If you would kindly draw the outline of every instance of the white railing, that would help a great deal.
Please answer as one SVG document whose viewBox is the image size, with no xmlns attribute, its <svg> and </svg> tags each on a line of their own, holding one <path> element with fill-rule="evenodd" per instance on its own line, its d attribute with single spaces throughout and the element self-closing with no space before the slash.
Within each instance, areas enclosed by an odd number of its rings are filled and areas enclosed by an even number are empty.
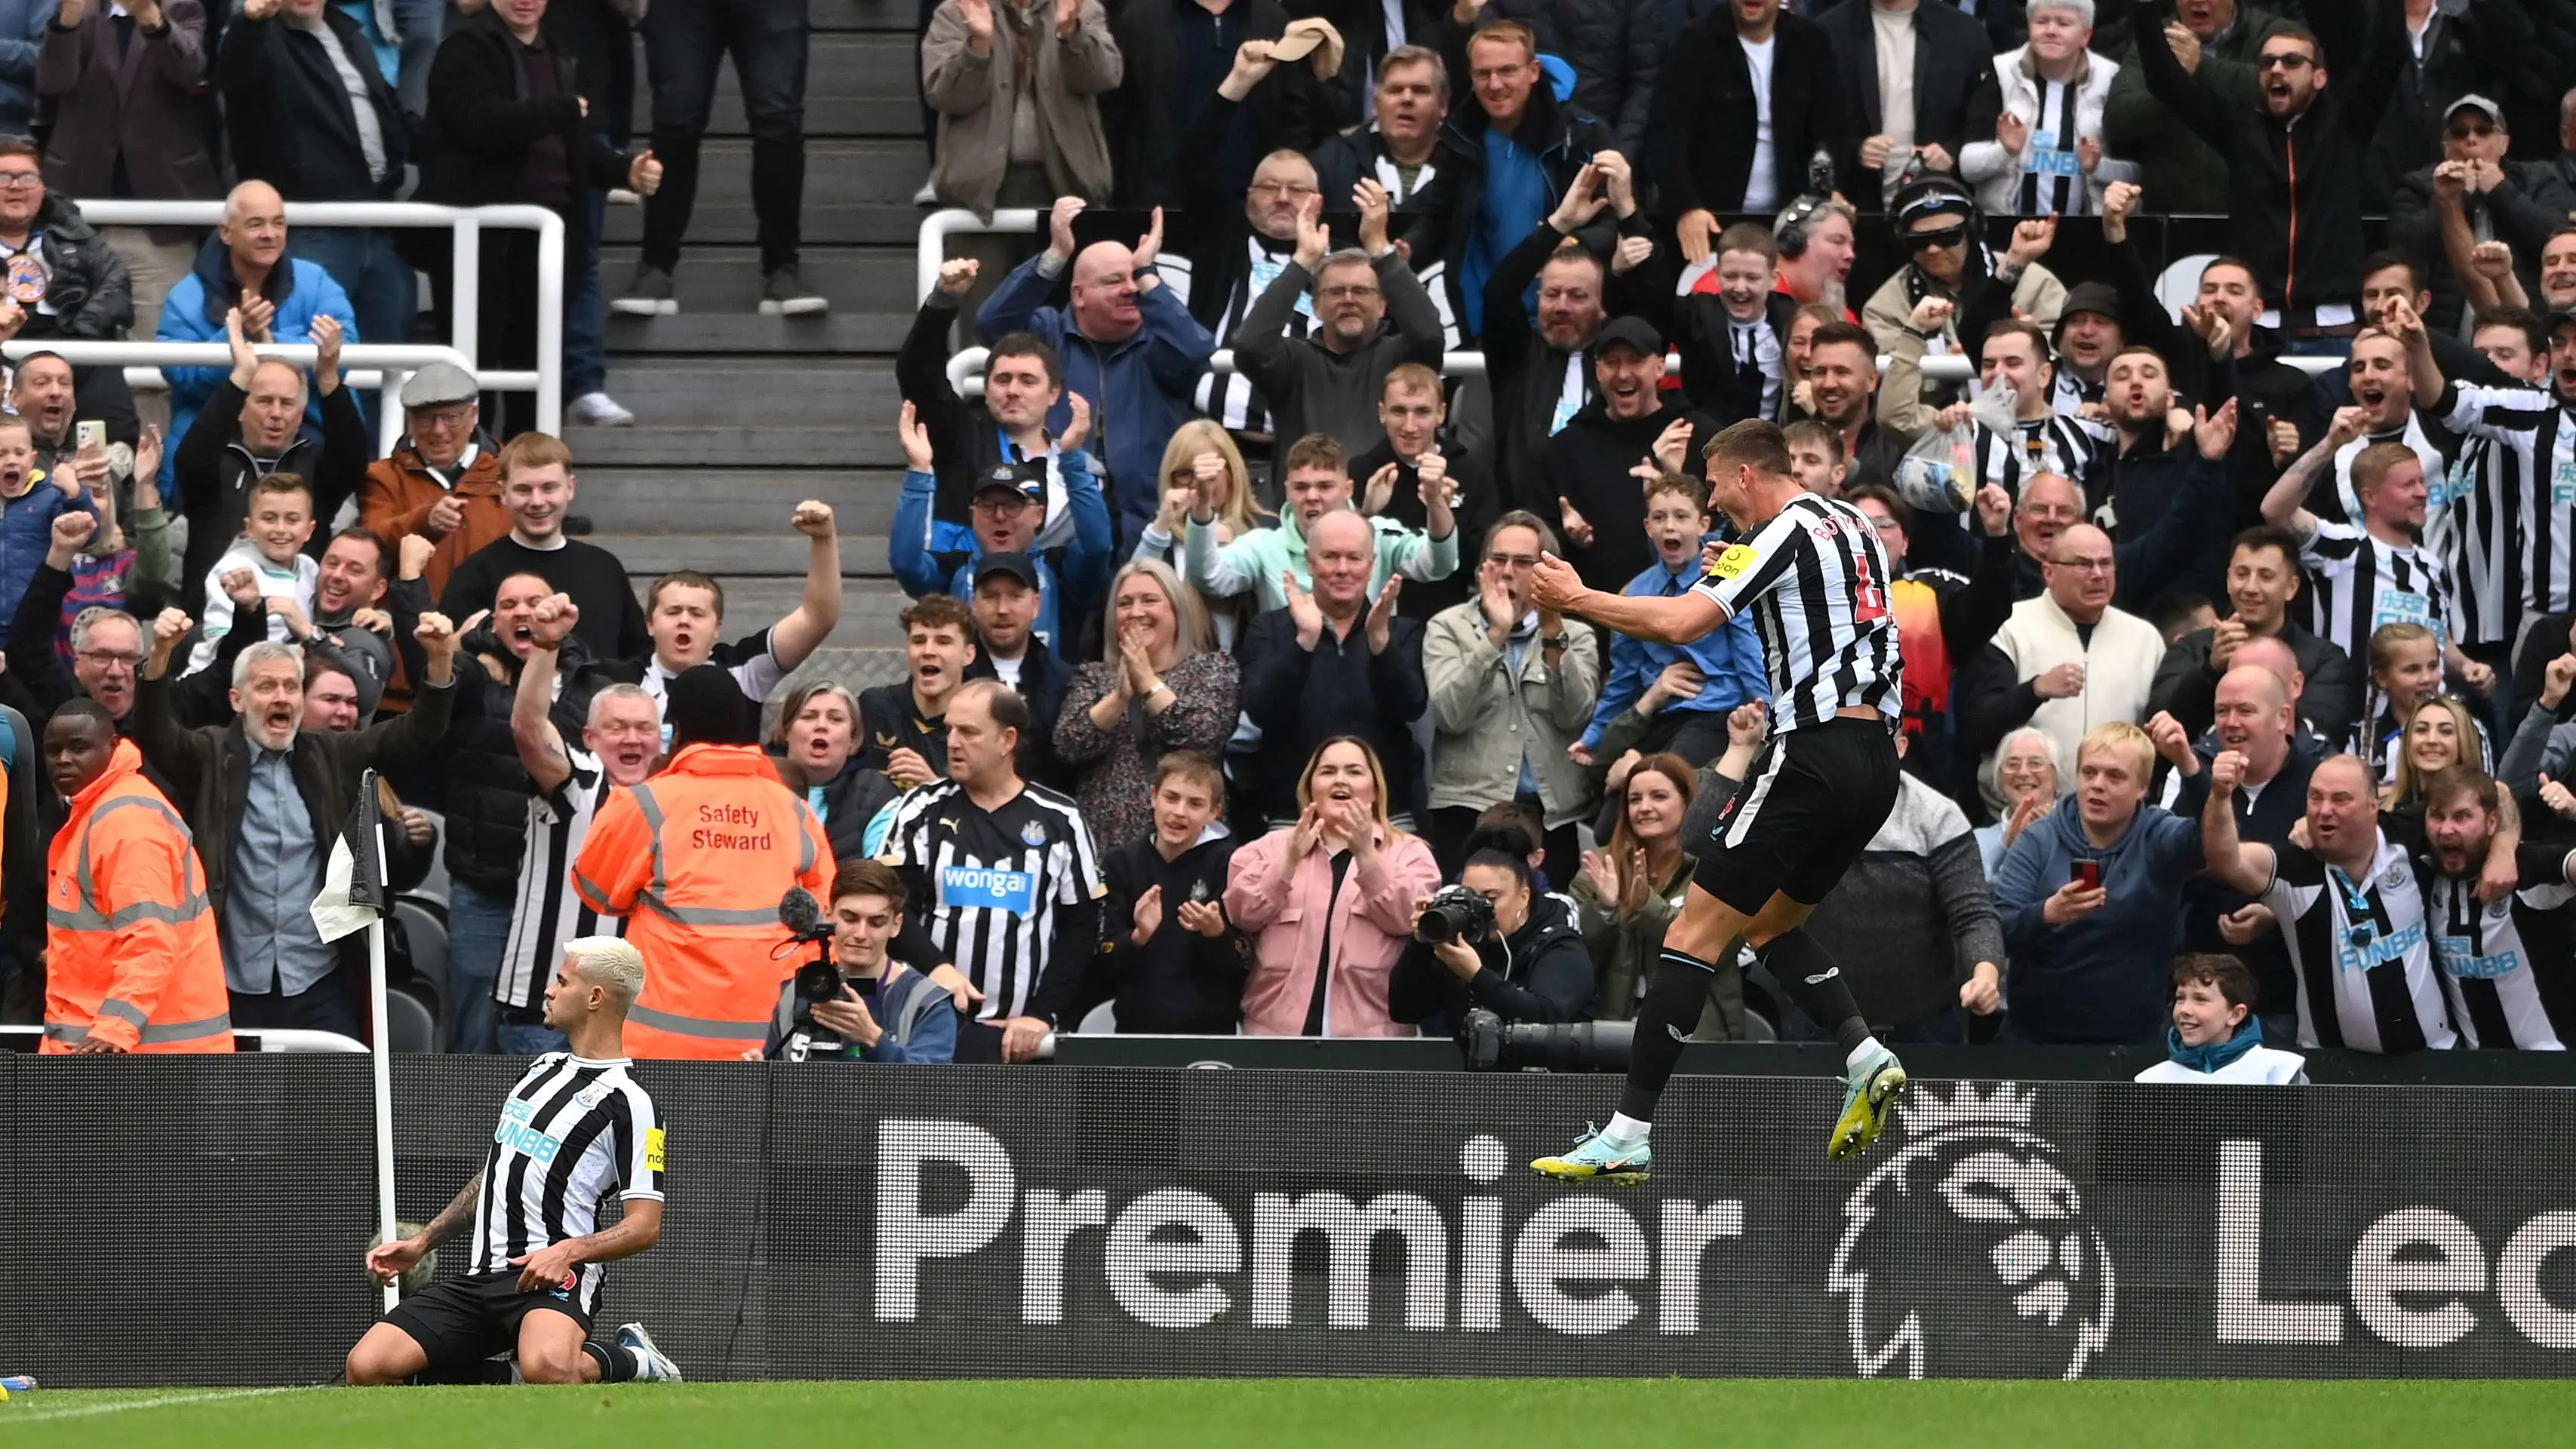
<svg viewBox="0 0 2576 1449">
<path fill-rule="evenodd" d="M 370 1049 L 364 1044 L 343 1034 L 311 1029 L 265 1028 L 245 1028 L 234 1030 L 237 1050 L 283 1053 L 365 1054 Z M 44 1029 L 39 1025 L 0 1025 L 0 1036 L 39 1036 Z"/>
<path fill-rule="evenodd" d="M 562 333 L 566 243 L 564 220 L 540 205 L 450 207 L 423 203 L 371 202 L 367 203 L 289 203 L 285 210 L 290 227 L 450 230 L 453 244 L 448 285 L 453 334 L 444 349 L 408 349 L 399 344 L 351 344 L 348 361 L 351 366 L 389 366 L 408 370 L 432 361 L 456 361 L 489 390 L 534 392 L 538 430 L 560 434 L 562 418 Z M 537 358 L 534 370 L 484 370 L 479 366 L 480 232 L 486 227 L 537 232 L 536 292 Z M 81 216 L 93 225 L 211 227 L 222 221 L 224 202 L 105 200 L 79 201 Z M 69 345 L 52 347 L 74 362 L 138 366 L 191 361 L 146 354 L 145 349 L 177 345 L 140 341 L 74 344 L 90 348 L 124 348 L 128 351 L 95 355 L 87 362 L 71 356 Z M 384 351 L 426 353 L 410 363 L 380 354 Z M 230 365 L 220 356 L 213 365 Z"/>
<path fill-rule="evenodd" d="M 1047 212 L 1029 208 L 997 209 L 989 223 L 977 217 L 974 212 L 961 208 L 944 208 L 931 213 L 921 224 L 917 244 L 917 301 L 927 298 L 935 287 L 941 265 L 946 258 L 945 247 L 947 237 L 953 234 L 1035 234 Z"/>
<path fill-rule="evenodd" d="M 209 367 L 229 372 L 232 366 L 228 343 L 79 341 L 43 339 L 0 343 L 0 353 L 13 365 L 31 352 L 53 352 L 75 367 L 123 364 L 129 386 L 145 391 L 165 391 L 169 384 L 160 369 L 168 366 Z M 463 352 L 450 346 L 352 343 L 343 348 L 343 385 L 377 391 L 380 395 L 377 447 L 379 456 L 389 453 L 403 432 L 403 413 L 396 394 L 411 372 L 436 361 L 463 368 L 485 386 L 500 386 L 490 379 L 529 375 L 479 372 Z M 312 344 L 254 344 L 260 358 L 280 360 L 308 370 L 314 365 L 316 349 Z M 165 445 L 175 449 L 179 440 L 172 438 Z"/>
</svg>

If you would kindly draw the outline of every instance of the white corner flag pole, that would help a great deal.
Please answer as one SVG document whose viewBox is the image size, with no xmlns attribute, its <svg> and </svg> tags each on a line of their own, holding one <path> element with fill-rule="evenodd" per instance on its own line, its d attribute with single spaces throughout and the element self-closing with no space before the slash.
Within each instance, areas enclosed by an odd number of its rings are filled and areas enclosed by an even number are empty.
<svg viewBox="0 0 2576 1449">
<path fill-rule="evenodd" d="M 379 1228 L 383 1242 L 392 1243 L 398 1234 L 389 1063 L 390 1044 L 387 1003 L 386 926 L 381 915 L 367 927 L 370 960 L 371 1058 Z M 399 1285 L 389 1284 L 382 1289 L 383 1308 L 391 1310 L 399 1300 Z"/>
</svg>

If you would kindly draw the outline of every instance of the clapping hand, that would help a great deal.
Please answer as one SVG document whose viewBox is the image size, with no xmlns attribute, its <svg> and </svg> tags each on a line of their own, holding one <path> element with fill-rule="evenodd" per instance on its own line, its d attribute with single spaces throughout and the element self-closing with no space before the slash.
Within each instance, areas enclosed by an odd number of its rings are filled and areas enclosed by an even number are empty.
<svg viewBox="0 0 2576 1449">
<path fill-rule="evenodd" d="M 1388 577 L 1368 613 L 1365 626 L 1367 642 L 1371 655 L 1382 654 L 1391 642 L 1392 626 L 1403 581 L 1403 575 L 1395 574 Z"/>
<path fill-rule="evenodd" d="M 1391 460 L 1373 472 L 1369 479 L 1360 501 L 1359 512 L 1373 517 L 1382 513 L 1391 500 L 1400 467 Z"/>
<path fill-rule="evenodd" d="M 1293 570 L 1283 570 L 1282 575 L 1287 607 L 1300 649 L 1311 650 L 1320 639 L 1324 626 L 1323 616 L 1311 593 L 1297 578 Z"/>
<path fill-rule="evenodd" d="M 1067 426 L 1055 440 L 1060 452 L 1080 451 L 1088 438 L 1092 423 L 1092 407 L 1087 398 L 1079 392 L 1067 391 L 1064 398 L 1070 414 Z"/>
<path fill-rule="evenodd" d="M 1177 917 L 1182 928 L 1210 939 L 1221 937 L 1227 929 L 1226 920 L 1221 902 L 1214 900 L 1201 901 L 1191 900 L 1182 902 L 1178 908 Z"/>
<path fill-rule="evenodd" d="M 2233 446 L 2237 430 L 2238 402 L 2232 396 L 2213 416 L 2204 405 L 2194 407 L 2194 433 L 2199 453 L 2203 459 L 2213 462 L 2223 462 Z"/>
<path fill-rule="evenodd" d="M 901 406 L 898 423 L 898 433 L 909 469 L 918 472 L 932 472 L 935 460 L 933 442 L 926 427 L 919 418 L 916 405 L 907 399 Z M 440 507 L 454 500 L 452 496 L 442 499 Z M 434 510 L 431 522 L 435 525 L 437 516 Z"/>
<path fill-rule="evenodd" d="M 1049 214 L 1049 255 L 1061 261 L 1070 261 L 1076 249 L 1073 231 L 1074 220 L 1088 205 L 1080 196 L 1066 195 L 1055 200 Z M 971 0 L 980 6 L 984 0 Z"/>
<path fill-rule="evenodd" d="M 1567 542 L 1578 548 L 1589 548 L 1595 539 L 1595 529 L 1564 495 L 1560 495 L 1557 500 L 1560 507 L 1560 529 Z"/>
<path fill-rule="evenodd" d="M 1132 915 L 1131 943 L 1138 947 L 1146 946 L 1159 928 L 1163 918 L 1162 892 L 1160 885 L 1149 888 L 1135 899 Z"/>
<path fill-rule="evenodd" d="M 1996 141 L 2010 156 L 2019 157 L 2027 144 L 2030 133 L 2029 121 L 2006 109 L 1996 119 Z"/>
</svg>

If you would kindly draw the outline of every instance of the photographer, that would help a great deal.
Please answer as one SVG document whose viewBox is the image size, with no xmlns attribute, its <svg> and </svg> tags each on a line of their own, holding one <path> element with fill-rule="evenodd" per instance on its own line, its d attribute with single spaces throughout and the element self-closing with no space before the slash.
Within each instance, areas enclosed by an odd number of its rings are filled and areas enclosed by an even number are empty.
<svg viewBox="0 0 2576 1449">
<path fill-rule="evenodd" d="M 1562 911 L 1533 912 L 1533 878 L 1528 862 L 1536 847 L 1524 829 L 1508 826 L 1478 831 L 1466 843 L 1466 861 L 1457 883 L 1439 891 L 1415 909 L 1413 939 L 1395 966 L 1389 989 L 1389 1011 L 1394 1020 L 1422 1024 L 1430 1034 L 1448 1034 L 1472 1006 L 1491 1011 L 1505 1022 L 1564 1022 L 1581 1020 L 1594 991 L 1594 966 L 1581 936 Z"/>
<path fill-rule="evenodd" d="M 950 1063 L 957 1042 L 957 1016 L 948 991 L 892 958 L 888 947 L 901 931 L 908 893 L 896 871 L 876 860 L 854 859 L 840 862 L 832 884 L 833 908 L 820 927 L 829 932 L 832 972 L 816 959 L 803 962 L 783 990 L 769 1048 L 747 1056 L 793 1061 L 832 1058 L 879 1063 Z"/>
</svg>

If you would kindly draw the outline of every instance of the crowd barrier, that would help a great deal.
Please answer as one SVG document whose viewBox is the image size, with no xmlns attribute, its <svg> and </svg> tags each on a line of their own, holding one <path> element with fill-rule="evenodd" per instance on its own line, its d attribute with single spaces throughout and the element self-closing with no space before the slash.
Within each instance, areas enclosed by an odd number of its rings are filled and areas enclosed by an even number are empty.
<svg viewBox="0 0 2576 1449">
<path fill-rule="evenodd" d="M 639 1071 L 669 1127 L 668 1222 L 659 1248 L 610 1270 L 601 1323 L 641 1317 L 694 1378 L 1603 1374 L 2097 1377 L 2557 1375 L 2576 1365 L 2576 1222 L 2564 1199 L 2576 1158 L 2568 1089 L 2321 1087 L 2265 1090 L 1923 1080 L 1880 1150 L 1858 1165 L 1827 1164 L 1820 1151 L 1839 1096 L 1830 1078 L 1681 1077 L 1667 1098 L 1650 1188 L 1584 1190 L 1537 1182 L 1522 1165 L 1610 1107 L 1608 1079 L 1518 1074 L 960 1068 L 949 1070 L 648 1064 Z M 373 1311 L 358 1263 L 372 1224 L 366 1066 L 355 1058 L 273 1056 L 233 1061 L 0 1061 L 0 1096 L 16 1149 L 0 1200 L 0 1346 L 14 1370 L 67 1386 L 326 1381 Z M 406 1059 L 395 1072 L 403 1216 L 426 1218 L 475 1171 L 515 1062 Z"/>
</svg>

